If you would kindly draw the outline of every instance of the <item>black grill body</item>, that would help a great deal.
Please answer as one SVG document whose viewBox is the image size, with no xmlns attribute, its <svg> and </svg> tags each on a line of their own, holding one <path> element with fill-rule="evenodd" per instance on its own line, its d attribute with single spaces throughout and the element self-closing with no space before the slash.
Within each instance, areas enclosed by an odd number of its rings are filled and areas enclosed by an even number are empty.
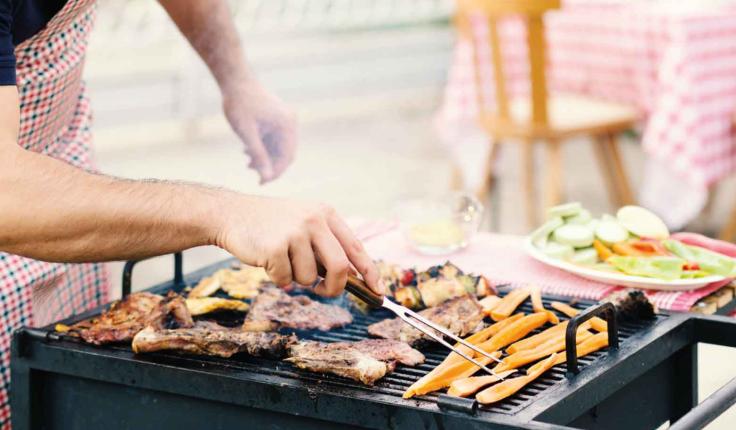
<svg viewBox="0 0 736 430">
<path fill-rule="evenodd" d="M 697 403 L 697 342 L 736 346 L 736 325 L 729 318 L 682 315 L 660 315 L 655 321 L 635 324 L 623 323 L 619 326 L 620 348 L 596 352 L 579 360 L 580 373 L 567 373 L 564 365 L 556 366 L 517 394 L 495 405 L 479 407 L 474 401 L 435 394 L 408 400 L 400 398 L 405 389 L 442 360 L 447 352 L 436 347 L 422 349 L 428 362 L 415 368 L 400 367 L 371 387 L 335 376 L 309 373 L 279 361 L 242 356 L 227 359 L 188 356 L 169 353 L 134 355 L 128 346 L 95 346 L 55 335 L 52 326 L 41 329 L 24 328 L 16 333 L 12 347 L 12 415 L 14 429 L 242 429 L 338 429 L 361 428 L 388 429 L 559 429 L 563 428 L 628 429 L 651 429 L 667 421 L 673 422 L 687 414 L 683 422 L 706 422 L 730 404 L 736 395 L 736 378 L 718 401 L 689 412 Z M 352 325 L 328 332 L 300 332 L 298 337 L 326 341 L 365 339 L 368 324 L 390 316 L 386 311 L 375 311 L 368 315 L 356 314 Z M 177 255 L 175 280 L 150 288 L 152 292 L 178 291 L 220 268 L 233 264 L 230 260 L 181 276 L 181 257 Z M 98 309 L 62 322 L 69 324 L 99 313 Z M 126 271 L 124 287 L 129 290 L 131 263 Z M 592 304 L 580 301 L 576 306 L 582 309 Z M 545 305 L 559 298 L 545 297 Z M 531 312 L 528 303 L 521 310 Z"/>
</svg>

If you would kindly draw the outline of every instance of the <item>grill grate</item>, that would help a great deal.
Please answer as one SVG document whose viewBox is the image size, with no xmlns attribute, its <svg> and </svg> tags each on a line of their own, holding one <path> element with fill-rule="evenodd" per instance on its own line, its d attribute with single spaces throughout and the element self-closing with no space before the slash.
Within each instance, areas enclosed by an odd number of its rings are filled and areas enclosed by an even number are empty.
<svg viewBox="0 0 736 430">
<path fill-rule="evenodd" d="M 315 373 L 299 369 L 288 363 L 276 360 L 237 355 L 228 359 L 213 357 L 188 356 L 165 352 L 142 355 L 136 358 L 157 363 L 200 369 L 205 369 L 209 366 L 296 379 L 302 381 L 308 386 L 314 384 L 322 386 L 329 385 L 332 391 L 342 388 L 360 389 L 399 398 L 411 384 L 430 371 L 446 357 L 447 351 L 439 345 L 428 345 L 420 348 L 426 358 L 425 363 L 414 368 L 398 365 L 393 372 L 377 382 L 373 387 L 366 386 L 351 380 L 333 375 Z M 481 411 L 510 415 L 516 414 L 550 389 L 562 383 L 565 379 L 565 364 L 555 367 L 509 398 L 490 406 L 479 406 Z M 365 315 L 353 309 L 354 322 L 348 326 L 327 332 L 311 331 L 296 331 L 297 336 L 301 339 L 327 342 L 346 341 L 357 341 L 369 338 L 367 331 L 368 325 L 393 316 L 388 310 L 379 309 Z M 657 322 L 627 323 L 619 323 L 619 340 L 624 345 L 628 338 L 644 327 Z M 581 370 L 590 365 L 606 354 L 607 349 L 579 358 L 579 366 Z M 438 392 L 412 399 L 416 404 L 435 405 L 438 397 Z M 586 301 L 579 301 L 572 306 L 582 310 L 595 303 Z M 516 310 L 526 313 L 532 313 L 531 304 L 527 301 Z M 545 307 L 550 308 L 551 298 L 543 298 Z M 115 349 L 130 351 L 127 346 L 114 346 Z M 565 316 L 558 314 L 561 320 L 567 320 Z M 538 328 L 533 334 L 543 330 Z"/>
</svg>

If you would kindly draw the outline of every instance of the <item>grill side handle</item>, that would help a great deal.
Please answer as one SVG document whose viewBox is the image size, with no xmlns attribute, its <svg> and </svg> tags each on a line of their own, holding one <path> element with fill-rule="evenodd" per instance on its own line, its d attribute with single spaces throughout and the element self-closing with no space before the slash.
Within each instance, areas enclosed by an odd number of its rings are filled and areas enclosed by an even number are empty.
<svg viewBox="0 0 736 430">
<path fill-rule="evenodd" d="M 566 330 L 566 354 L 567 376 L 571 377 L 579 373 L 577 354 L 577 349 L 576 336 L 579 326 L 595 316 L 599 316 L 606 320 L 608 331 L 608 347 L 612 350 L 618 349 L 618 325 L 615 307 L 612 303 L 607 302 L 591 306 L 569 320 Z"/>
<path fill-rule="evenodd" d="M 134 267 L 138 262 L 147 260 L 154 257 L 138 260 L 130 260 L 125 263 L 122 276 L 122 297 L 128 296 L 132 290 L 132 275 Z M 175 287 L 181 286 L 183 283 L 183 256 L 182 252 L 178 252 L 174 254 L 174 275 L 173 282 Z"/>
</svg>

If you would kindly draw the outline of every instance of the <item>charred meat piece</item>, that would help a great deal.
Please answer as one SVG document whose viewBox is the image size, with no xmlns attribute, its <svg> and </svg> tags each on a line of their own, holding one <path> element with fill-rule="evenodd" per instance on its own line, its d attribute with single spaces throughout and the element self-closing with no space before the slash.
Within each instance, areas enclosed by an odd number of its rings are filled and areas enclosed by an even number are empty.
<svg viewBox="0 0 736 430">
<path fill-rule="evenodd" d="M 396 341 L 371 339 L 357 342 L 344 342 L 328 343 L 312 341 L 301 341 L 289 347 L 289 356 L 286 360 L 300 368 L 320 373 L 331 373 L 370 385 L 393 370 L 397 362 L 410 366 L 414 366 L 424 362 L 424 356 L 419 351 L 415 350 L 405 343 Z"/>
<path fill-rule="evenodd" d="M 172 292 L 165 297 L 147 292 L 132 293 L 123 299 L 112 304 L 109 309 L 97 317 L 82 321 L 68 328 L 68 334 L 81 337 L 86 342 L 99 345 L 109 343 L 130 341 L 140 331 L 147 326 L 158 328 L 189 327 L 193 326 L 193 320 L 182 297 Z"/>
<path fill-rule="evenodd" d="M 210 322 L 198 322 L 195 327 L 176 329 L 156 329 L 152 327 L 147 327 L 135 336 L 132 343 L 134 353 L 144 353 L 164 350 L 181 352 L 189 354 L 217 356 L 227 358 L 237 353 L 246 353 L 252 356 L 262 356 L 280 358 L 284 357 L 288 346 L 296 341 L 296 337 L 281 335 L 276 333 L 246 332 L 239 329 L 226 328 Z"/>
<path fill-rule="evenodd" d="M 454 334 L 461 337 L 474 332 L 482 326 L 483 315 L 481 306 L 475 298 L 470 295 L 465 295 L 447 301 L 437 306 L 420 311 L 419 314 L 433 322 L 447 329 Z M 398 318 L 394 318 L 381 321 L 368 326 L 368 332 L 373 336 L 401 341 L 413 345 L 423 340 L 432 341 L 429 337 L 420 332 Z"/>
<path fill-rule="evenodd" d="M 346 310 L 338 306 L 330 305 L 314 301 L 304 295 L 291 296 L 276 287 L 266 287 L 254 300 L 242 328 L 247 331 L 272 331 L 281 328 L 304 329 L 317 329 L 325 331 L 352 323 L 352 315 Z"/>
</svg>

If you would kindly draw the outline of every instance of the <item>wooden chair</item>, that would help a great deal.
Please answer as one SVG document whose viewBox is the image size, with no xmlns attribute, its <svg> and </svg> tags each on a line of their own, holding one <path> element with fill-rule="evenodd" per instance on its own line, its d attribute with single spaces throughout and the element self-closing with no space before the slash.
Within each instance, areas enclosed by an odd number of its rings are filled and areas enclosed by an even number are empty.
<svg viewBox="0 0 736 430">
<path fill-rule="evenodd" d="M 530 226 L 537 225 L 538 212 L 534 190 L 535 176 L 533 150 L 535 142 L 544 142 L 547 156 L 544 200 L 548 207 L 562 202 L 563 173 L 561 144 L 564 139 L 582 135 L 591 136 L 594 140 L 594 147 L 613 205 L 620 206 L 634 201 L 616 141 L 617 134 L 634 126 L 638 119 L 636 111 L 628 106 L 594 100 L 585 97 L 548 95 L 545 71 L 545 41 L 543 15 L 547 10 L 559 8 L 560 0 L 457 0 L 456 24 L 461 37 L 472 41 L 474 49 L 474 65 L 476 81 L 476 95 L 481 126 L 490 139 L 491 149 L 486 165 L 482 183 L 477 191 L 479 198 L 485 199 L 493 184 L 493 170 L 500 143 L 510 140 L 521 141 L 522 192 L 525 196 L 527 221 Z M 507 92 L 497 22 L 501 17 L 519 16 L 526 23 L 529 68 L 530 98 L 510 99 Z M 481 89 L 478 44 L 470 23 L 470 16 L 481 16 L 488 21 L 488 33 L 494 81 L 495 111 L 488 111 Z"/>
</svg>

